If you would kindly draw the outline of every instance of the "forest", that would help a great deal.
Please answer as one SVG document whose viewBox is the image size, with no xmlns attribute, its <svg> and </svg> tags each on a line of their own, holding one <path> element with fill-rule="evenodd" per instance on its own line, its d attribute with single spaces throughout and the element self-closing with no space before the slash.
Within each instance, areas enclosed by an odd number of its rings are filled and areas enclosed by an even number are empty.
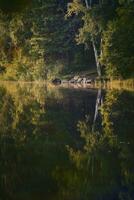
<svg viewBox="0 0 134 200">
<path fill-rule="evenodd" d="M 134 77 L 134 36 L 134 0 L 18 0 L 0 0 L 0 80 L 23 80 L 28 81 L 41 80 L 45 80 L 60 76 L 89 70 L 88 71 L 95 74 L 99 77 L 105 77 L 115 79 L 128 79 Z"/>
</svg>

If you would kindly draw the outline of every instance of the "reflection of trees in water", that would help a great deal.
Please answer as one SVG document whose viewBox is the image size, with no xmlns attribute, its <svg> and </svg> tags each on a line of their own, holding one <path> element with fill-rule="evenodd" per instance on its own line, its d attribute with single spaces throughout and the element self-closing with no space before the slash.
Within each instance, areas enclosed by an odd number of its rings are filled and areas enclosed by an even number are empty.
<svg viewBox="0 0 134 200">
<path fill-rule="evenodd" d="M 84 142 L 83 148 L 80 150 L 68 147 L 70 157 L 76 167 L 78 179 L 78 183 L 76 183 L 79 191 L 82 197 L 81 199 L 88 199 L 90 195 L 91 199 L 128 199 L 133 199 L 134 195 L 134 190 L 133 186 L 134 182 L 134 160 L 133 156 L 134 150 L 134 138 L 133 134 L 134 122 L 133 123 L 134 115 L 133 94 L 127 92 L 117 91 L 109 91 L 106 95 L 104 102 L 100 109 L 102 117 L 102 128 L 101 133 L 93 130 L 89 125 L 88 121 L 79 121 L 78 127 L 81 137 Z M 83 176 L 85 178 L 82 180 Z"/>
<path fill-rule="evenodd" d="M 17 199 L 25 199 L 25 196 L 34 199 L 40 199 L 42 198 L 37 196 L 40 194 L 52 197 L 51 196 L 56 192 L 57 186 L 53 177 L 53 173 L 58 165 L 63 166 L 67 165 L 67 154 L 64 147 L 65 145 L 65 141 L 69 141 L 69 137 L 64 134 L 64 136 L 61 135 L 61 131 L 55 126 L 51 120 L 46 117 L 45 103 L 42 110 L 42 103 L 45 102 L 46 95 L 44 100 L 40 99 L 41 95 L 37 96 L 32 95 L 29 90 L 23 90 L 20 88 L 13 94 L 7 91 L 6 89 L 0 88 L 0 155 L 0 199 L 4 200 Z M 60 143 L 59 138 L 63 141 Z"/>
<path fill-rule="evenodd" d="M 92 127 L 92 131 L 95 131 L 96 126 L 96 122 L 99 114 L 99 109 L 101 106 L 103 102 L 103 98 L 102 89 L 98 89 L 98 93 L 97 96 L 95 109 L 93 123 Z"/>
<path fill-rule="evenodd" d="M 49 199 L 60 199 L 60 187 L 57 177 L 60 169 L 64 174 L 72 167 L 72 163 L 69 162 L 68 155 L 65 145 L 74 143 L 72 136 L 67 129 L 67 124 L 71 122 L 72 113 L 77 111 L 88 103 L 88 99 L 81 100 L 79 93 L 75 96 L 73 94 L 73 110 L 70 110 L 69 106 L 71 102 L 70 95 L 62 90 L 58 91 L 53 88 L 50 90 L 46 87 L 37 85 L 31 86 L 30 84 L 25 86 L 16 85 L 11 84 L 0 88 L 0 128 L 1 126 L 0 135 L 0 141 L 1 145 L 0 150 L 0 157 L 1 161 L 0 166 L 0 196 L 2 200 L 9 199 L 26 199 L 24 198 L 40 199 L 45 195 Z M 87 108 L 85 108 L 84 113 Z"/>
<path fill-rule="evenodd" d="M 133 176 L 134 160 L 133 156 L 134 150 L 134 141 L 133 130 L 134 126 L 133 119 L 133 97 L 132 93 L 116 91 L 109 91 L 106 95 L 103 104 L 99 110 L 102 120 L 102 126 L 101 131 L 92 128 L 88 118 L 84 121 L 79 121 L 78 128 L 81 137 L 80 144 L 75 147 L 75 141 L 71 141 L 73 138 L 68 133 L 62 120 L 67 118 L 71 119 L 67 112 L 60 111 L 61 108 L 65 108 L 65 110 L 71 112 L 68 107 L 70 101 L 67 97 L 64 99 L 65 95 L 63 91 L 58 99 L 52 92 L 48 92 L 41 86 L 38 91 L 36 87 L 26 89 L 19 87 L 14 94 L 8 90 L 0 88 L 0 161 L 0 196 L 2 200 L 11 199 L 15 200 L 28 198 L 34 200 L 45 198 L 51 200 L 55 199 L 60 200 L 75 200 L 89 200 L 108 199 L 112 200 L 117 199 L 132 199 L 134 193 L 133 188 L 134 180 Z M 73 112 L 76 112 L 81 104 L 78 94 L 76 99 L 71 96 L 73 107 Z M 84 99 L 83 104 L 86 111 L 90 108 L 87 105 L 88 99 Z M 58 116 L 54 110 L 56 105 L 58 105 Z M 64 145 L 68 144 L 66 149 Z M 62 103 L 62 98 L 65 100 Z"/>
</svg>

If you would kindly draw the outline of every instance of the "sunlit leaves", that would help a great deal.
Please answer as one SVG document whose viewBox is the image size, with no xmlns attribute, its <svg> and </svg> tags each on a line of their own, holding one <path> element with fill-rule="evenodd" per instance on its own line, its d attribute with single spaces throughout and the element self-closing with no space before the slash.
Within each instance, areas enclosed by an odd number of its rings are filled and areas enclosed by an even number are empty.
<svg viewBox="0 0 134 200">
<path fill-rule="evenodd" d="M 134 13 L 133 10 L 133 5 L 130 6 L 118 9 L 118 19 L 109 23 L 108 25 L 108 29 L 104 32 L 103 39 L 103 52 L 101 56 L 101 60 L 104 65 L 106 66 L 106 70 L 107 76 L 109 76 L 125 78 L 133 76 L 134 70 L 133 65 L 134 67 L 134 57 L 132 53 L 134 48 L 133 43 L 134 45 L 134 40 L 132 36 L 134 33 L 134 24 L 132 20 L 131 19 Z"/>
</svg>

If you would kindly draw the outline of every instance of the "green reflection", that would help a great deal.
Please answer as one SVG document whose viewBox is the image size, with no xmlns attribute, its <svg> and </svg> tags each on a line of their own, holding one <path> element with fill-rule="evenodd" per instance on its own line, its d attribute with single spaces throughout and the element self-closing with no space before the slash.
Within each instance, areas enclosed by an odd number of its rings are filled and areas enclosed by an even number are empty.
<svg viewBox="0 0 134 200">
<path fill-rule="evenodd" d="M 81 91 L 70 90 L 37 84 L 26 84 L 22 85 L 12 84 L 8 84 L 0 87 L 0 200 L 40 200 L 44 199 L 53 200 L 87 200 L 89 199 L 94 200 L 103 199 L 118 200 L 133 199 L 134 191 L 134 160 L 133 156 L 134 152 L 134 138 L 133 134 L 134 126 L 134 104 L 133 106 L 134 94 L 131 92 L 113 90 L 106 92 L 103 103 L 99 109 L 99 115 L 101 115 L 101 119 L 95 121 L 97 124 L 101 123 L 101 127 L 94 124 L 94 115 L 97 94 L 97 90 Z M 79 134 L 75 129 L 76 125 L 79 120 L 77 127 Z M 88 115 L 85 120 L 85 115 Z"/>
<path fill-rule="evenodd" d="M 78 179 L 75 186 L 79 192 L 77 195 L 81 197 L 79 199 L 96 199 L 133 199 L 134 195 L 134 137 L 133 133 L 134 127 L 134 106 L 133 102 L 134 98 L 134 94 L 129 92 L 121 91 L 117 91 L 113 90 L 106 93 L 105 99 L 103 104 L 100 108 L 102 119 L 102 126 L 101 130 L 93 132 L 93 128 L 89 126 L 89 121 L 79 121 L 78 127 L 81 137 L 84 141 L 83 149 L 76 149 L 68 147 L 70 157 L 76 168 L 76 175 L 74 175 L 74 182 L 77 175 Z"/>
</svg>

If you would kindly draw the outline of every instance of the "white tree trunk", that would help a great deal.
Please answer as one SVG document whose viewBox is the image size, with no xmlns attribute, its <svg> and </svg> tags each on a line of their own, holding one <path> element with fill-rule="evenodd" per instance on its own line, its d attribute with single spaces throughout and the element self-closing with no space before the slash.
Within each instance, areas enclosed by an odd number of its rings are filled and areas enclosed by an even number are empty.
<svg viewBox="0 0 134 200">
<path fill-rule="evenodd" d="M 92 130 L 94 133 L 95 129 L 95 125 L 98 115 L 99 111 L 99 107 L 102 105 L 103 101 L 102 94 L 102 90 L 100 89 L 99 88 L 96 101 L 95 112 L 93 121 Z"/>
<path fill-rule="evenodd" d="M 85 0 L 86 8 L 89 9 L 89 7 L 88 0 Z"/>
<path fill-rule="evenodd" d="M 101 68 L 98 57 L 99 57 L 98 54 L 97 50 L 94 39 L 93 38 L 92 36 L 92 43 L 95 57 L 96 64 L 98 76 L 100 77 L 101 75 Z"/>
<path fill-rule="evenodd" d="M 85 0 L 86 8 L 88 9 L 92 7 L 92 0 L 90 0 L 90 4 L 88 1 L 89 0 Z"/>
<path fill-rule="evenodd" d="M 101 68 L 98 57 L 99 57 L 98 54 L 97 50 L 93 37 L 92 38 L 92 43 L 95 57 L 96 64 L 97 68 L 97 72 L 99 77 L 101 76 Z M 92 0 L 90 0 L 90 8 L 89 5 L 88 0 L 85 0 L 86 7 L 87 9 L 91 8 L 92 4 Z"/>
</svg>

